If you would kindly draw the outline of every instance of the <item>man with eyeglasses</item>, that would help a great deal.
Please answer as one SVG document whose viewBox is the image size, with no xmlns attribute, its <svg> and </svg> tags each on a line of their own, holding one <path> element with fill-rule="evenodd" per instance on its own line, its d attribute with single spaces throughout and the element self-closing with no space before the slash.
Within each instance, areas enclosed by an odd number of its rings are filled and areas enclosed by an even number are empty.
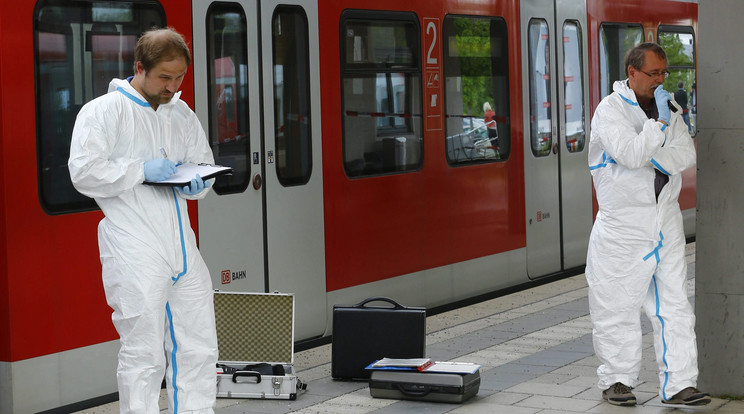
<svg viewBox="0 0 744 414">
<path fill-rule="evenodd" d="M 643 43 L 630 50 L 624 59 L 627 79 L 613 83 L 614 92 L 600 102 L 592 119 L 588 158 L 599 208 L 590 238 L 586 269 L 594 348 L 601 364 L 597 370 L 599 387 L 610 404 L 633 407 L 637 401 L 631 389 L 640 383 L 642 340 L 640 313 L 642 308 L 652 323 L 662 402 L 669 404 L 704 405 L 711 401 L 709 395 L 696 389 L 698 370 L 693 310 L 687 298 L 686 283 L 685 239 L 682 216 L 678 202 L 683 171 L 695 165 L 696 152 L 687 127 L 680 115 L 682 111 L 662 85 L 668 75 L 666 53 L 657 43 Z"/>
</svg>

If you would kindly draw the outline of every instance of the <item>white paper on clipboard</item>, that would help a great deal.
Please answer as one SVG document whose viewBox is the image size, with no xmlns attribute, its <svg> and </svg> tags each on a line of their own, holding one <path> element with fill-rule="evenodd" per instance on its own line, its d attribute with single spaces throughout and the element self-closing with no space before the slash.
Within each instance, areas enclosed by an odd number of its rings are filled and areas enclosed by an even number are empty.
<svg viewBox="0 0 744 414">
<path fill-rule="evenodd" d="M 220 175 L 232 173 L 232 168 L 218 165 L 204 164 L 184 163 L 177 166 L 177 172 L 164 180 L 155 182 L 145 181 L 145 184 L 154 185 L 173 186 L 186 185 L 190 184 L 190 181 L 195 178 L 197 174 L 204 180 L 206 180 Z"/>
</svg>

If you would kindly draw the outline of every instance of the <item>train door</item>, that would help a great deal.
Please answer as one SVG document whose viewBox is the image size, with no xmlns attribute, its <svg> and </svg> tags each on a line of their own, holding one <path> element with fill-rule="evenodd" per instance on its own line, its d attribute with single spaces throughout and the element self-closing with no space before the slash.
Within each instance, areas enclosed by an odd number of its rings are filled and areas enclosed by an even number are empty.
<svg viewBox="0 0 744 414">
<path fill-rule="evenodd" d="M 200 248 L 212 275 L 215 288 L 227 291 L 256 292 L 278 291 L 295 294 L 296 312 L 295 339 L 303 339 L 324 334 L 326 325 L 324 229 L 323 224 L 319 81 L 317 48 L 309 47 L 317 44 L 317 5 L 306 0 L 278 1 L 239 0 L 232 2 L 193 1 L 195 104 L 197 113 L 208 135 L 217 163 L 234 167 L 232 176 L 217 179 L 213 193 L 199 203 L 199 230 Z"/>
<path fill-rule="evenodd" d="M 591 200 L 591 181 L 586 161 L 586 147 L 589 121 L 588 94 L 586 31 L 586 7 L 584 1 L 558 0 L 549 3 L 539 0 L 521 0 L 521 35 L 524 122 L 525 164 L 525 192 L 527 255 L 527 269 L 530 279 L 579 266 L 584 263 L 592 219 Z"/>
</svg>

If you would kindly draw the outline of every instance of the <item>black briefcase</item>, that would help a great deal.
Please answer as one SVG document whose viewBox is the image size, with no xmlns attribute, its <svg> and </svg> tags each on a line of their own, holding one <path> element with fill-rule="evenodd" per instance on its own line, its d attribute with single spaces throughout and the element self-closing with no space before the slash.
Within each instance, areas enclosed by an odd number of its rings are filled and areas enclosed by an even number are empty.
<svg viewBox="0 0 744 414">
<path fill-rule="evenodd" d="M 461 403 L 472 397 L 478 393 L 481 380 L 479 370 L 468 374 L 428 372 L 419 372 L 415 370 L 374 370 L 371 375 L 370 382 L 370 396 L 377 398 L 401 399 L 438 402 Z"/>
<path fill-rule="evenodd" d="M 333 312 L 332 361 L 331 369 L 332 377 L 338 379 L 369 379 L 371 371 L 364 369 L 371 363 L 383 358 L 420 358 L 425 356 L 426 310 L 422 307 L 406 307 L 387 297 L 373 297 L 354 305 L 334 305 Z M 386 302 L 393 306 L 368 306 L 368 302 Z"/>
</svg>

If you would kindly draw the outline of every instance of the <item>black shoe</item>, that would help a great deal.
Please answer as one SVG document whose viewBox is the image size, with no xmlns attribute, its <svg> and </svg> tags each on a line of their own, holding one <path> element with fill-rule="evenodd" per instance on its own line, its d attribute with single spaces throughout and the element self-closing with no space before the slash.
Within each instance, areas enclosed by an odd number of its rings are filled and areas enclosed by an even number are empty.
<svg viewBox="0 0 744 414">
<path fill-rule="evenodd" d="M 635 397 L 630 388 L 624 384 L 617 382 L 607 389 L 603 391 L 602 396 L 611 404 L 621 406 L 635 406 L 637 402 Z"/>
<path fill-rule="evenodd" d="M 700 405 L 708 405 L 711 401 L 709 394 L 701 392 L 694 387 L 687 387 L 681 391 L 676 394 L 668 400 L 662 400 L 663 403 L 668 404 L 679 404 L 695 406 Z"/>
</svg>

